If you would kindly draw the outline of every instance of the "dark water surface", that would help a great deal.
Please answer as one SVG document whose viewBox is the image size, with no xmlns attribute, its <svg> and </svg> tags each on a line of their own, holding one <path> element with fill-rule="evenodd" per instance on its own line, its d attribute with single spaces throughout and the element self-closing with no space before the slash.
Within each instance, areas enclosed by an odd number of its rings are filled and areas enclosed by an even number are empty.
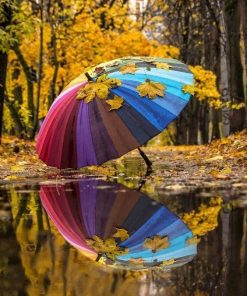
<svg viewBox="0 0 247 296">
<path fill-rule="evenodd" d="M 72 178 L 68 176 L 42 181 L 18 182 L 11 184 L 1 185 L 0 190 L 0 296 L 23 295 L 62 295 L 188 295 L 247 295 L 247 225 L 246 190 L 230 191 L 223 188 L 201 188 L 194 190 L 189 188 L 182 190 L 176 183 L 165 187 L 161 177 L 154 178 L 145 184 L 138 178 L 129 178 L 120 175 L 116 178 Z M 112 259 L 95 254 L 85 242 L 85 238 L 90 238 L 94 234 L 104 240 L 113 236 L 115 227 L 127 229 L 132 240 L 128 245 L 131 256 L 139 242 L 151 237 L 159 232 L 168 235 L 171 244 L 165 247 L 165 257 L 154 251 L 147 263 Z M 193 237 L 192 232 L 201 240 L 188 243 L 187 239 Z M 137 259 L 142 257 L 144 253 L 138 253 Z M 141 191 L 135 191 L 142 186 Z M 122 243 L 116 239 L 117 243 Z"/>
</svg>

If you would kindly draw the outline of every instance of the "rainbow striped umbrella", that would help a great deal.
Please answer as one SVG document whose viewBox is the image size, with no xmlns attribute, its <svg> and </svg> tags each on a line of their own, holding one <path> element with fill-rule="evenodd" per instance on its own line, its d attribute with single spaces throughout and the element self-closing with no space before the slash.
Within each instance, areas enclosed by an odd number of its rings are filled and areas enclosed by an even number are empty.
<svg viewBox="0 0 247 296">
<path fill-rule="evenodd" d="M 52 105 L 43 123 L 37 139 L 37 151 L 40 159 L 50 166 L 61 168 L 78 168 L 90 165 L 99 165 L 109 160 L 117 158 L 134 149 L 144 144 L 153 137 L 161 132 L 172 121 L 177 117 L 189 101 L 193 83 L 193 76 L 186 65 L 174 59 L 139 57 L 127 57 L 102 64 L 93 68 L 73 81 L 65 88 Z"/>
<path fill-rule="evenodd" d="M 192 233 L 179 217 L 174 214 L 163 205 L 152 200 L 148 197 L 141 193 L 124 187 L 124 186 L 105 181 L 92 179 L 83 179 L 85 180 L 75 181 L 61 185 L 54 186 L 50 185 L 42 185 L 40 193 L 42 203 L 52 221 L 53 221 L 58 230 L 68 242 L 78 249 L 86 256 L 92 259 L 111 266 L 129 269 L 145 269 L 157 267 L 162 268 L 173 268 L 184 264 L 192 260 L 197 252 L 197 248 L 195 244 L 191 242 L 193 237 Z"/>
</svg>

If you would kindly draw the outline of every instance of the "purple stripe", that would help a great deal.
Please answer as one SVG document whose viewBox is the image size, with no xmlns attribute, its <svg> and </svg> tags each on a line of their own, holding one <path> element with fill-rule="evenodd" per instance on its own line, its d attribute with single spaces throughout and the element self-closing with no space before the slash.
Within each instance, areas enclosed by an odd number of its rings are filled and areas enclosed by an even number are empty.
<svg viewBox="0 0 247 296">
<path fill-rule="evenodd" d="M 98 217 L 95 217 L 95 212 L 97 197 L 97 189 L 96 189 L 98 182 L 98 180 L 86 180 L 85 182 L 81 181 L 79 183 L 80 196 L 80 200 L 81 214 L 85 229 L 88 233 L 84 235 L 89 238 L 93 236 L 95 233 L 95 221 Z"/>
<path fill-rule="evenodd" d="M 119 154 L 116 149 L 110 137 L 106 128 L 103 120 L 98 109 L 96 99 L 88 103 L 88 109 L 89 121 L 92 133 L 92 139 L 94 150 L 95 148 L 97 163 L 99 165 L 111 159 L 113 159 L 119 157 Z"/>
<path fill-rule="evenodd" d="M 91 130 L 88 113 L 88 104 L 87 104 L 82 101 L 81 100 L 80 104 L 77 121 L 77 127 L 76 131 L 77 135 L 76 140 L 77 138 L 77 167 L 81 167 L 89 165 L 97 164 L 97 162 L 94 148 L 92 139 Z"/>
</svg>

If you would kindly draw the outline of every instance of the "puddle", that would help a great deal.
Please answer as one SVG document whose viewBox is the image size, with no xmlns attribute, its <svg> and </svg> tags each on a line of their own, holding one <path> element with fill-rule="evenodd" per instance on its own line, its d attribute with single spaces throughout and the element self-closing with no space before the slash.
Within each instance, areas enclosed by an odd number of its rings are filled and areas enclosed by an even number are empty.
<svg viewBox="0 0 247 296">
<path fill-rule="evenodd" d="M 226 199 L 223 194 L 226 189 L 219 190 L 201 189 L 184 191 L 181 185 L 167 186 L 157 177 L 141 184 L 141 191 L 137 191 L 141 182 L 136 178 L 99 178 L 66 178 L 44 181 L 40 183 L 17 183 L 0 186 L 0 295 L 53 295 L 185 295 L 247 295 L 246 283 L 247 267 L 246 254 L 247 216 L 246 203 L 242 202 L 244 193 L 228 192 Z"/>
</svg>

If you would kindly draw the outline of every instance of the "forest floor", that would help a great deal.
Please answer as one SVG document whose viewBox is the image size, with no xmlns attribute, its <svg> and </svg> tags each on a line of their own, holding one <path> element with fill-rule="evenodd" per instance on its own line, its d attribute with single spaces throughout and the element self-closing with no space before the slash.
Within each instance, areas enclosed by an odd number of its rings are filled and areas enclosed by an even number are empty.
<svg viewBox="0 0 247 296">
<path fill-rule="evenodd" d="M 235 134 L 223 139 L 214 141 L 208 145 L 188 146 L 143 147 L 143 149 L 153 162 L 153 171 L 147 178 L 150 183 L 162 183 L 162 187 L 169 191 L 176 192 L 180 192 L 185 189 L 199 187 L 222 188 L 241 191 L 246 197 L 247 193 L 247 131 Z M 0 184 L 39 182 L 46 180 L 55 180 L 68 177 L 94 176 L 108 178 L 134 179 L 140 177 L 145 178 L 145 166 L 137 150 L 131 152 L 118 160 L 109 161 L 104 165 L 100 167 L 91 167 L 78 170 L 59 170 L 55 168 L 48 167 L 38 159 L 35 149 L 35 143 L 17 139 L 12 137 L 4 137 L 0 149 Z"/>
</svg>

